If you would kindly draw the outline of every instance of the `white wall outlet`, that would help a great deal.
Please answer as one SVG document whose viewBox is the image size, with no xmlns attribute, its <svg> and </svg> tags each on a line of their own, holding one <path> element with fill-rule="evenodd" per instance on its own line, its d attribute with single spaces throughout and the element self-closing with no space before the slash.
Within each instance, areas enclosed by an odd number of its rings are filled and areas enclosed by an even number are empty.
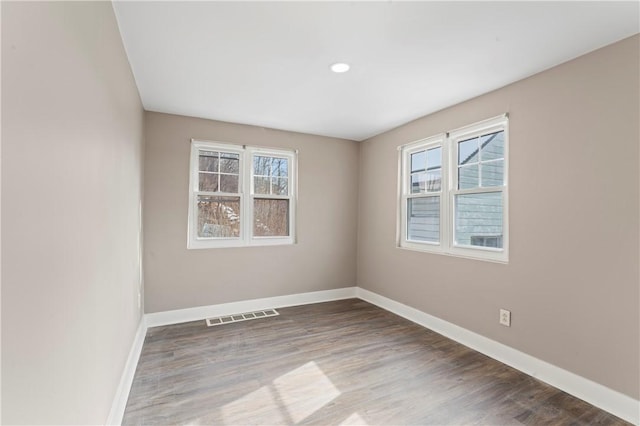
<svg viewBox="0 0 640 426">
<path fill-rule="evenodd" d="M 511 314 L 510 310 L 500 309 L 500 313 L 499 320 L 500 324 L 505 326 L 510 327 L 511 319 Z"/>
</svg>

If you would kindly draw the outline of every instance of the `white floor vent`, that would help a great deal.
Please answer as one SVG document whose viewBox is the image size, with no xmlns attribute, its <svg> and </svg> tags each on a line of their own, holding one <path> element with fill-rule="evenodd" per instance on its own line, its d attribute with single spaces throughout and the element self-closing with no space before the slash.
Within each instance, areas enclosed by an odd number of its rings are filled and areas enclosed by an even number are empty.
<svg viewBox="0 0 640 426">
<path fill-rule="evenodd" d="M 215 326 L 233 323 L 238 322 L 270 317 L 280 315 L 275 309 L 267 309 L 265 310 L 257 311 L 246 313 L 223 316 L 205 319 L 208 327 Z"/>
</svg>

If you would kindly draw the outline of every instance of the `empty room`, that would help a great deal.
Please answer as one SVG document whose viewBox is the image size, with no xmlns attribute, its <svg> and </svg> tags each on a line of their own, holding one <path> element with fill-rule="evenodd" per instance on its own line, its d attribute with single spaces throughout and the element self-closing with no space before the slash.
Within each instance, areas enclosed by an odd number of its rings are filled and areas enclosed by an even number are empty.
<svg viewBox="0 0 640 426">
<path fill-rule="evenodd" d="M 640 3 L 636 1 L 446 2 L 360 1 L 315 2 L 117 1 L 37 2 L 1 1 L 0 279 L 1 424 L 244 425 L 640 425 Z"/>
</svg>

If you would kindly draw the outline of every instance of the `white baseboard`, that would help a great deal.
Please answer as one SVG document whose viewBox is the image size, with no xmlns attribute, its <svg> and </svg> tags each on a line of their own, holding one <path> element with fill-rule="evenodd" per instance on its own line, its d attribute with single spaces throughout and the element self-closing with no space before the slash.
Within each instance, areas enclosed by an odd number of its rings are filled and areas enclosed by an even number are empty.
<svg viewBox="0 0 640 426">
<path fill-rule="evenodd" d="M 122 421 L 127 402 L 142 349 L 146 334 L 147 328 L 144 314 L 141 319 L 130 351 L 118 386 L 106 424 L 109 425 L 120 425 Z"/>
<path fill-rule="evenodd" d="M 272 308 L 279 308 L 309 304 L 352 298 L 356 298 L 356 286 L 337 289 L 311 292 L 234 302 L 178 310 L 168 311 L 146 314 L 146 321 L 147 327 L 153 327 L 180 323 L 192 321 L 203 320 L 207 318 L 254 311 Z"/>
<path fill-rule="evenodd" d="M 356 291 L 357 297 L 436 332 L 549 384 L 636 425 L 640 424 L 640 401 L 541 360 L 500 343 L 438 318 L 388 298 L 358 287 Z"/>
<path fill-rule="evenodd" d="M 207 318 L 273 308 L 279 308 L 353 298 L 358 298 L 405 318 L 521 371 L 636 425 L 640 425 L 640 402 L 628 396 L 483 336 L 378 294 L 358 287 L 345 288 L 257 299 L 177 310 L 153 313 L 144 315 L 139 326 L 106 424 L 120 424 L 122 419 L 147 329 L 153 327 L 200 320 Z"/>
<path fill-rule="evenodd" d="M 106 424 L 111 425 L 120 425 L 123 417 L 147 330 L 151 327 L 174 324 L 205 319 L 206 318 L 272 308 L 280 308 L 290 306 L 296 306 L 352 298 L 356 297 L 356 287 L 343 288 L 250 300 L 177 310 L 147 314 L 143 315 L 138 328 L 118 386 Z"/>
</svg>

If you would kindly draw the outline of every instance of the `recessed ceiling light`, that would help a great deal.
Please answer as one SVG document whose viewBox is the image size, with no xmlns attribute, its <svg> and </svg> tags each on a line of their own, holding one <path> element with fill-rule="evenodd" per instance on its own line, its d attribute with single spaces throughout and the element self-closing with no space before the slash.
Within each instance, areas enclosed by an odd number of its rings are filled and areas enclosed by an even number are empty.
<svg viewBox="0 0 640 426">
<path fill-rule="evenodd" d="M 335 63 L 330 66 L 330 68 L 331 70 L 336 73 L 342 73 L 347 72 L 350 68 L 350 66 L 348 64 L 344 63 Z"/>
</svg>

